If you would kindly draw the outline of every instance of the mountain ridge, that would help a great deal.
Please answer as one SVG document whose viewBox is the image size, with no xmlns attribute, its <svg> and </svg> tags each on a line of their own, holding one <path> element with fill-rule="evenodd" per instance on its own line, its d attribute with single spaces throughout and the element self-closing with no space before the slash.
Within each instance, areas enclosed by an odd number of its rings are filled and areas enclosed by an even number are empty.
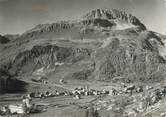
<svg viewBox="0 0 166 117">
<path fill-rule="evenodd" d="M 92 26 L 96 26 L 96 29 L 100 27 L 101 28 L 109 28 L 112 30 L 117 30 L 123 28 L 125 29 L 133 27 L 138 27 L 142 30 L 145 30 L 146 28 L 140 21 L 139 19 L 138 19 L 134 16 L 130 14 L 125 13 L 125 12 L 113 9 L 113 10 L 96 9 L 89 12 L 82 17 L 78 19 L 74 20 L 66 21 L 59 21 L 55 23 L 49 24 L 41 24 L 37 25 L 33 28 L 23 33 L 21 37 L 25 37 L 27 36 L 32 37 L 36 34 L 40 34 L 48 32 L 60 32 L 64 30 L 73 30 L 79 32 L 85 28 L 91 28 Z"/>
</svg>

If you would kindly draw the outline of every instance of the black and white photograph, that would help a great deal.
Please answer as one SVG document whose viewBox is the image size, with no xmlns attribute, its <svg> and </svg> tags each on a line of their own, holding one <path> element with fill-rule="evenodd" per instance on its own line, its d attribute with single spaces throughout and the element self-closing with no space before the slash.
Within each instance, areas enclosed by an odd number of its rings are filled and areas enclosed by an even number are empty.
<svg viewBox="0 0 166 117">
<path fill-rule="evenodd" d="M 166 0 L 0 0 L 0 117 L 166 117 Z"/>
</svg>

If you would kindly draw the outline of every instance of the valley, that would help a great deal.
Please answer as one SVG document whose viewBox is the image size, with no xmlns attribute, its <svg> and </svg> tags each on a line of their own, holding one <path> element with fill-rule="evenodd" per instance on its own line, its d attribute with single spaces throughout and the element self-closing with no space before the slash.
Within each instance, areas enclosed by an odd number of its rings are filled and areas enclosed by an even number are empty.
<svg viewBox="0 0 166 117">
<path fill-rule="evenodd" d="M 79 19 L 68 21 L 61 21 L 50 24 L 40 24 L 20 35 L 16 35 L 0 36 L 0 107 L 3 107 L 13 105 L 19 108 L 19 104 L 23 103 L 25 95 L 31 94 L 38 95 L 30 97 L 32 100 L 31 104 L 34 109 L 37 109 L 36 105 L 42 108 L 39 113 L 25 113 L 30 117 L 162 117 L 166 116 L 166 112 L 164 109 L 166 106 L 166 61 L 165 57 L 166 45 L 166 37 L 159 33 L 151 31 L 138 19 L 130 14 L 117 10 L 96 9 L 89 12 Z M 17 114 L 13 114 L 12 117 L 18 116 Z M 4 114 L 1 116 L 9 116 Z"/>
</svg>

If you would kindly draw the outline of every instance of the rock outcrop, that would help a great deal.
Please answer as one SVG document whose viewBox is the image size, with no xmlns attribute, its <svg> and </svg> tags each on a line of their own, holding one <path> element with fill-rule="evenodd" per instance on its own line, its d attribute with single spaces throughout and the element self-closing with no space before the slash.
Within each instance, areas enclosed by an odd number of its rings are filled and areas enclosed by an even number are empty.
<svg viewBox="0 0 166 117">
<path fill-rule="evenodd" d="M 142 29 L 145 30 L 146 28 L 136 17 L 130 14 L 125 13 L 124 11 L 120 11 L 115 9 L 110 10 L 100 9 L 97 9 L 93 10 L 86 14 L 83 18 L 84 20 L 88 20 L 92 22 L 92 21 L 101 23 L 102 24 L 104 23 L 105 25 L 110 26 L 111 22 L 112 23 L 111 27 L 113 24 L 117 24 L 115 22 L 118 20 L 122 22 L 123 20 L 123 23 L 129 23 L 133 25 L 138 26 Z M 99 21 L 96 21 L 97 20 Z"/>
</svg>

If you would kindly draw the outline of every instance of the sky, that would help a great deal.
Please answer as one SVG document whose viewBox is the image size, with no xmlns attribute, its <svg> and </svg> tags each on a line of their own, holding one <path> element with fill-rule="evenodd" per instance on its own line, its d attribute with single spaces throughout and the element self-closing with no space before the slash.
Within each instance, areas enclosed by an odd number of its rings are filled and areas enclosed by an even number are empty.
<svg viewBox="0 0 166 117">
<path fill-rule="evenodd" d="M 68 20 L 77 19 L 84 15 L 91 10 L 99 8 L 104 9 L 115 9 L 124 10 L 124 11 L 132 14 L 142 21 L 142 23 L 145 24 L 148 29 L 151 30 L 164 34 L 166 34 L 166 0 L 0 0 L 0 34 L 20 34 L 34 27 L 35 25 L 40 24 L 47 23 L 51 23 L 55 22 L 59 20 Z"/>
</svg>

